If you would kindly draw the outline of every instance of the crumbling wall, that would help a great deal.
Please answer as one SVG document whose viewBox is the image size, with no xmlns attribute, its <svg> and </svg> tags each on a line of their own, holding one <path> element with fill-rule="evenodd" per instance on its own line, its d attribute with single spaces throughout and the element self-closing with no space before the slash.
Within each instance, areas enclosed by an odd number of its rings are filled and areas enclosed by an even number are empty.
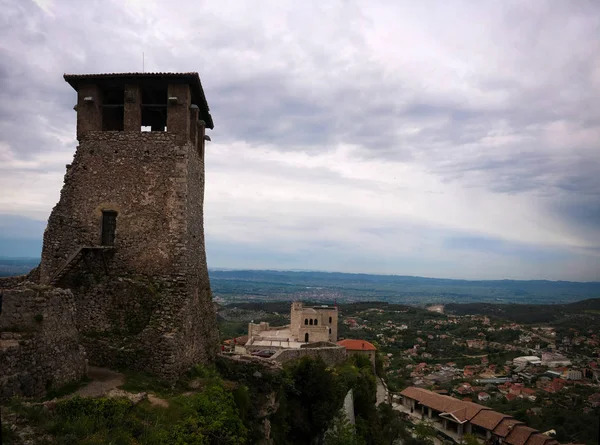
<svg viewBox="0 0 600 445">
<path fill-rule="evenodd" d="M 2 305 L 0 315 L 0 399 L 4 400 L 16 394 L 29 397 L 42 396 L 49 389 L 58 388 L 70 382 L 82 379 L 87 370 L 85 350 L 79 343 L 78 333 L 74 320 L 74 296 L 69 290 L 39 286 L 27 283 L 21 287 L 2 291 Z"/>
<path fill-rule="evenodd" d="M 26 281 L 27 281 L 27 275 L 17 275 L 19 276 L 0 277 L 0 289 L 11 289 L 20 285 Z"/>
<path fill-rule="evenodd" d="M 72 164 L 68 167 L 60 200 L 52 212 L 44 237 L 40 277 L 41 283 L 49 283 L 67 259 L 82 246 L 98 246 L 101 242 L 102 210 L 117 211 L 115 246 L 109 251 L 94 251 L 82 256 L 57 283 L 72 290 L 75 297 L 76 322 L 92 365 L 134 368 L 151 372 L 168 380 L 174 380 L 193 365 L 211 360 L 218 350 L 216 316 L 212 301 L 204 245 L 203 217 L 204 165 L 201 153 L 192 141 L 183 142 L 177 133 L 166 132 L 112 131 L 88 131 L 83 134 Z"/>
<path fill-rule="evenodd" d="M 270 359 L 279 363 L 283 363 L 289 361 L 298 359 L 304 357 L 321 358 L 327 365 L 335 365 L 341 363 L 346 360 L 346 349 L 343 347 L 336 346 L 338 347 L 322 347 L 312 348 L 308 347 L 299 349 L 282 349 L 275 353 Z"/>
<path fill-rule="evenodd" d="M 118 211 L 115 250 L 108 264 L 111 271 L 118 271 L 119 275 L 140 274 L 152 276 L 173 277 L 182 272 L 178 267 L 178 257 L 183 254 L 185 245 L 185 199 L 187 175 L 185 161 L 189 147 L 177 145 L 175 135 L 167 132 L 88 131 L 82 136 L 73 161 L 67 168 L 60 200 L 51 213 L 45 234 L 40 271 L 40 278 L 43 284 L 47 284 L 69 256 L 83 246 L 100 246 L 101 237 L 102 210 Z"/>
</svg>

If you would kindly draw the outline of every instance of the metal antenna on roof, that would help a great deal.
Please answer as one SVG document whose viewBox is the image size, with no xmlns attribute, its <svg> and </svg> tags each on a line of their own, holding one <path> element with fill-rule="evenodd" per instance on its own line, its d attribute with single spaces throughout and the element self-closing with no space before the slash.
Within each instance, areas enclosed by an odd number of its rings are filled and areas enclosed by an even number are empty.
<svg viewBox="0 0 600 445">
<path fill-rule="evenodd" d="M 143 71 L 142 71 L 144 74 L 145 70 L 145 54 L 143 51 Z"/>
</svg>

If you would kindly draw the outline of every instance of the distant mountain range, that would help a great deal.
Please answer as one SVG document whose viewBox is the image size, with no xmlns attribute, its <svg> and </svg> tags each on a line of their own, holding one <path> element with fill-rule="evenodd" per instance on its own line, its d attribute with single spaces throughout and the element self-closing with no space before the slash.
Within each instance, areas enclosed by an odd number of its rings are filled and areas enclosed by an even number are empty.
<svg viewBox="0 0 600 445">
<path fill-rule="evenodd" d="M 266 270 L 210 270 L 211 286 L 214 294 L 228 300 L 241 301 L 245 299 L 262 300 L 266 301 L 276 299 L 300 299 L 320 301 L 361 301 L 365 300 L 412 304 L 438 303 L 465 303 L 478 302 L 501 303 L 565 303 L 592 298 L 600 298 L 600 282 L 577 282 L 534 280 L 528 281 L 506 280 L 485 280 L 477 281 L 389 275 L 355 274 L 332 272 L 301 272 Z"/>
<path fill-rule="evenodd" d="M 419 304 L 434 303 L 506 303 L 545 304 L 568 303 L 593 298 L 600 298 L 600 282 L 578 282 L 535 280 L 528 281 L 508 280 L 482 280 L 478 281 L 389 275 L 356 274 L 333 272 L 302 271 L 254 270 L 234 270 L 219 268 L 209 270 L 213 293 L 227 301 L 264 301 L 300 299 L 327 302 L 335 300 L 348 302 L 357 301 L 386 301 L 392 303 Z M 0 276 L 6 276 L 24 274 L 39 264 L 39 258 L 14 258 L 0 257 Z"/>
<path fill-rule="evenodd" d="M 40 261 L 40 258 L 33 258 L 29 257 L 21 258 L 0 257 L 0 277 L 12 276 L 25 274 L 38 265 Z"/>
</svg>

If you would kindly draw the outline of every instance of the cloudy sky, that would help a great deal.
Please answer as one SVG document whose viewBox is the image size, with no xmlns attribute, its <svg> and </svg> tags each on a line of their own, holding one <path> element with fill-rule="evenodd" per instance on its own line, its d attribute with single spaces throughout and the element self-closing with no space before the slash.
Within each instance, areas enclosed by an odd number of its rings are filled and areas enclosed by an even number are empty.
<svg viewBox="0 0 600 445">
<path fill-rule="evenodd" d="M 215 123 L 208 148 L 205 220 L 209 267 L 303 269 L 482 279 L 488 278 L 600 280 L 600 4 L 595 0 L 402 1 L 174 0 L 170 2 L 146 0 L 0 0 L 0 256 L 38 256 L 45 222 L 58 199 L 66 166 L 75 151 L 75 92 L 62 80 L 62 73 L 141 72 L 144 52 L 146 71 L 199 71 Z"/>
</svg>

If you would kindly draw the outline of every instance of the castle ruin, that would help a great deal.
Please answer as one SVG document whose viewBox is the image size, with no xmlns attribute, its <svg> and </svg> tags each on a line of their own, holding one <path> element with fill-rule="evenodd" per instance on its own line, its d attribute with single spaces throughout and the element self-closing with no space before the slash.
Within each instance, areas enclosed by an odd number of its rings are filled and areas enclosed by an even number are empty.
<svg viewBox="0 0 600 445">
<path fill-rule="evenodd" d="M 64 79 L 77 91 L 77 138 L 79 142 L 73 161 L 67 168 L 59 202 L 53 209 L 45 232 L 41 262 L 38 269 L 26 278 L 44 286 L 68 289 L 73 294 L 75 326 L 91 365 L 144 370 L 171 382 L 193 365 L 213 360 L 218 348 L 218 334 L 207 269 L 203 225 L 204 173 L 205 129 L 214 127 L 198 73 L 125 73 L 120 74 L 65 74 Z"/>
</svg>

